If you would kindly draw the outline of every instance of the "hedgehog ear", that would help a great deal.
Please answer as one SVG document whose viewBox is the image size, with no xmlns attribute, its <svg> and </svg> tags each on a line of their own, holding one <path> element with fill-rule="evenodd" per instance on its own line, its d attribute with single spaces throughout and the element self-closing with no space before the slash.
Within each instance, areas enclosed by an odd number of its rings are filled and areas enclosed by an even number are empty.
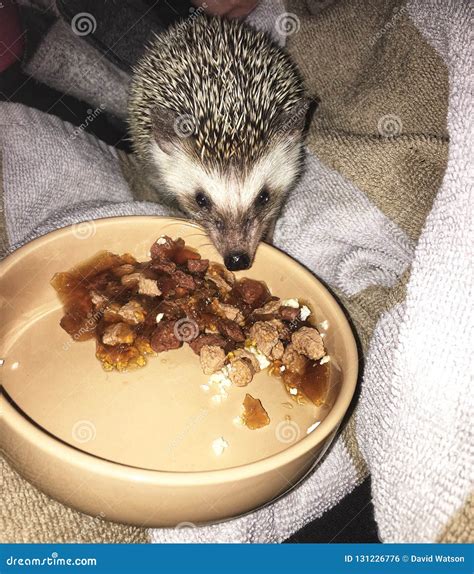
<svg viewBox="0 0 474 574">
<path fill-rule="evenodd" d="M 196 127 L 194 119 L 191 115 L 179 115 L 175 112 L 162 106 L 158 106 L 152 110 L 151 115 L 152 135 L 157 144 L 163 152 L 169 155 L 174 151 L 181 150 L 194 138 Z"/>
<path fill-rule="evenodd" d="M 306 130 L 309 117 L 317 107 L 318 101 L 313 98 L 306 97 L 299 100 L 291 109 L 284 112 L 279 115 L 276 120 L 275 125 L 276 130 L 289 135 L 293 134 L 297 135 Z"/>
</svg>

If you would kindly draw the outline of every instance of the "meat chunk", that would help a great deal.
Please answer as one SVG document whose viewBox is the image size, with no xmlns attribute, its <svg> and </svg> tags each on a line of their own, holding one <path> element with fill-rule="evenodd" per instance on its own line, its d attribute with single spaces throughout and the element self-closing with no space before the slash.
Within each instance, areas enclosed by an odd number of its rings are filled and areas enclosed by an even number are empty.
<svg viewBox="0 0 474 574">
<path fill-rule="evenodd" d="M 137 287 L 140 294 L 153 297 L 161 295 L 161 291 L 159 288 L 156 280 L 146 277 L 143 273 L 139 272 L 133 272 L 135 273 L 128 274 L 121 277 L 121 283 L 127 288 L 133 288 Z"/>
<path fill-rule="evenodd" d="M 232 358 L 238 359 L 243 358 L 250 360 L 255 373 L 259 372 L 261 370 L 259 361 L 255 355 L 246 349 L 242 348 L 236 348 L 232 353 Z"/>
<path fill-rule="evenodd" d="M 182 346 L 183 342 L 177 338 L 175 331 L 175 321 L 169 320 L 162 320 L 158 324 L 151 337 L 150 345 L 155 352 L 161 352 L 179 348 Z"/>
<path fill-rule="evenodd" d="M 213 276 L 206 274 L 205 278 L 213 282 L 221 293 L 226 293 L 231 292 L 232 288 L 223 278 L 218 275 Z"/>
<path fill-rule="evenodd" d="M 245 336 L 243 331 L 241 327 L 234 321 L 227 319 L 222 318 L 217 321 L 217 327 L 220 333 L 226 337 L 231 339 L 237 342 L 241 342 L 245 341 Z"/>
<path fill-rule="evenodd" d="M 238 307 L 229 304 L 221 303 L 216 297 L 212 302 L 212 308 L 217 315 L 219 316 L 238 323 L 242 323 L 244 321 L 244 317 L 242 313 Z"/>
<path fill-rule="evenodd" d="M 269 322 L 258 321 L 253 324 L 249 332 L 250 338 L 255 342 L 257 349 L 270 358 L 273 347 L 279 342 L 278 330 L 275 325 L 273 325 Z"/>
<path fill-rule="evenodd" d="M 287 325 L 281 320 L 279 319 L 272 319 L 267 322 L 274 327 L 275 327 L 278 333 L 278 337 L 285 340 L 290 338 L 291 332 Z"/>
<path fill-rule="evenodd" d="M 271 352 L 271 358 L 274 359 L 280 359 L 283 355 L 284 351 L 284 347 L 282 341 L 278 341 L 272 349 Z"/>
<path fill-rule="evenodd" d="M 271 296 L 265 284 L 259 281 L 247 278 L 243 278 L 234 284 L 234 291 L 238 297 L 242 298 L 242 300 L 254 309 L 262 306 L 269 300 Z"/>
<path fill-rule="evenodd" d="M 219 276 L 225 280 L 229 285 L 233 285 L 235 281 L 235 276 L 233 272 L 229 270 L 223 265 L 215 262 L 210 262 L 208 269 L 208 274 L 211 276 Z"/>
<path fill-rule="evenodd" d="M 227 344 L 225 338 L 218 334 L 202 334 L 197 336 L 194 340 L 188 342 L 189 345 L 196 354 L 200 354 L 201 350 L 204 345 L 213 346 L 217 346 L 223 348 L 225 348 Z"/>
<path fill-rule="evenodd" d="M 146 313 L 141 304 L 137 301 L 132 300 L 124 305 L 117 311 L 117 315 L 126 323 L 131 325 L 135 325 L 144 322 Z"/>
<path fill-rule="evenodd" d="M 187 259 L 187 265 L 188 271 L 191 273 L 201 274 L 205 274 L 209 266 L 209 259 Z"/>
<path fill-rule="evenodd" d="M 171 261 L 167 261 L 155 260 L 150 263 L 150 268 L 155 271 L 159 273 L 163 273 L 172 274 L 176 269 L 176 264 Z"/>
<path fill-rule="evenodd" d="M 151 245 L 150 254 L 152 259 L 165 260 L 170 260 L 172 257 L 176 249 L 184 246 L 184 242 L 180 237 L 175 241 L 168 236 L 164 235 L 158 238 L 152 246 Z"/>
<path fill-rule="evenodd" d="M 202 369 L 204 373 L 208 375 L 212 374 L 221 369 L 224 365 L 226 355 L 224 351 L 221 347 L 212 345 L 203 345 L 200 352 L 200 360 Z"/>
<path fill-rule="evenodd" d="M 114 346 L 124 344 L 132 344 L 135 339 L 135 333 L 128 324 L 124 323 L 115 323 L 106 327 L 102 336 L 102 342 L 106 345 Z"/>
<path fill-rule="evenodd" d="M 258 308 L 254 310 L 255 315 L 256 314 L 271 314 L 276 313 L 279 309 L 281 305 L 281 300 L 277 298 L 278 299 L 271 300 L 261 307 Z"/>
<path fill-rule="evenodd" d="M 157 285 L 157 281 L 146 277 L 140 274 L 138 285 L 138 293 L 147 296 L 155 297 L 161 295 L 161 291 Z"/>
<path fill-rule="evenodd" d="M 190 290 L 195 290 L 196 286 L 194 279 L 192 276 L 180 270 L 178 270 L 173 273 L 173 277 L 179 287 Z"/>
<path fill-rule="evenodd" d="M 253 369 L 252 362 L 248 359 L 243 357 L 230 362 L 228 376 L 234 385 L 239 386 L 245 386 L 249 384 L 252 380 L 255 370 Z"/>
<path fill-rule="evenodd" d="M 287 370 L 300 375 L 304 374 L 308 360 L 305 356 L 296 351 L 294 345 L 290 343 L 286 348 L 284 352 L 282 357 L 282 361 L 285 366 Z"/>
<path fill-rule="evenodd" d="M 295 349 L 297 351 L 313 360 L 319 359 L 324 356 L 325 352 L 323 341 L 319 333 L 315 328 L 307 327 L 303 327 L 292 334 L 291 339 Z"/>
<path fill-rule="evenodd" d="M 279 312 L 281 317 L 284 319 L 288 321 L 294 321 L 298 316 L 300 312 L 300 309 L 298 308 L 287 306 L 281 306 Z"/>
<path fill-rule="evenodd" d="M 113 273 L 118 277 L 123 277 L 121 276 L 132 274 L 135 270 L 135 266 L 131 264 L 124 264 L 120 266 L 113 269 Z"/>
</svg>

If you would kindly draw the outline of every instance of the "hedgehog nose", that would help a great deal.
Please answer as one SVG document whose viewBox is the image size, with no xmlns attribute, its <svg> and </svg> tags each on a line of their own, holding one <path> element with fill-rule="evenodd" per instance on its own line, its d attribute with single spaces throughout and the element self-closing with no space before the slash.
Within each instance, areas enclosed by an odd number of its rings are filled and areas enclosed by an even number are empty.
<svg viewBox="0 0 474 574">
<path fill-rule="evenodd" d="M 250 264 L 250 258 L 248 254 L 244 252 L 233 252 L 224 257 L 224 261 L 226 268 L 232 271 L 242 270 L 249 268 Z"/>
</svg>

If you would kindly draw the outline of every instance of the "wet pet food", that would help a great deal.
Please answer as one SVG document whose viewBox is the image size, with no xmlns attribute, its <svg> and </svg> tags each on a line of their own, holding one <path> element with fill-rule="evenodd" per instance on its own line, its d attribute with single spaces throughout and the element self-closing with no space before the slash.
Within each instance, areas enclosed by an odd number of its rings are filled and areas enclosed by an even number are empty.
<svg viewBox="0 0 474 574">
<path fill-rule="evenodd" d="M 317 405 L 324 401 L 329 374 L 328 359 L 320 332 L 308 321 L 312 311 L 296 299 L 282 300 L 271 294 L 265 283 L 248 278 L 238 279 L 222 265 L 203 259 L 197 251 L 187 246 L 181 238 L 175 240 L 162 235 L 150 248 L 151 260 L 139 262 L 130 254 L 118 255 L 104 251 L 71 270 L 55 274 L 51 282 L 64 305 L 64 315 L 60 322 L 61 327 L 76 341 L 96 339 L 96 355 L 105 369 L 123 371 L 145 366 L 148 357 L 188 345 L 196 354 L 203 373 L 210 376 L 210 384 L 247 386 L 261 369 L 269 368 L 272 374 L 281 378 L 292 398 L 298 402 L 310 401 Z M 269 419 L 259 400 L 247 394 L 244 405 L 245 411 L 243 418 L 249 428 L 259 428 L 268 424 Z"/>
</svg>

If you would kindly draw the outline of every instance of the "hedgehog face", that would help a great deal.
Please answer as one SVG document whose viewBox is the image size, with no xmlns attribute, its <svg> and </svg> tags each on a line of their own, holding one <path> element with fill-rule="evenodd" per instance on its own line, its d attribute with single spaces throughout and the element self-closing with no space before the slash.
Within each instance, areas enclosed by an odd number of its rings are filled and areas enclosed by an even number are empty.
<svg viewBox="0 0 474 574">
<path fill-rule="evenodd" d="M 301 166 L 301 133 L 298 137 L 290 137 L 271 146 L 258 160 L 247 166 L 235 166 L 227 170 L 202 164 L 196 160 L 195 155 L 184 145 L 164 149 L 155 143 L 152 149 L 152 154 L 167 190 L 178 202 L 181 208 L 194 220 L 203 226 L 223 258 L 227 268 L 231 270 L 245 269 L 251 266 L 258 244 L 271 228 L 289 191 L 294 184 L 299 174 Z"/>
<path fill-rule="evenodd" d="M 130 88 L 129 123 L 135 153 L 154 180 L 155 172 L 160 172 L 158 193 L 165 191 L 195 220 L 205 227 L 229 268 L 238 269 L 250 266 L 258 243 L 274 221 L 284 200 L 300 169 L 301 142 L 309 101 L 300 73 L 286 52 L 267 35 L 235 19 L 213 18 L 201 14 L 195 18 L 189 18 L 154 38 L 135 68 Z"/>
</svg>

